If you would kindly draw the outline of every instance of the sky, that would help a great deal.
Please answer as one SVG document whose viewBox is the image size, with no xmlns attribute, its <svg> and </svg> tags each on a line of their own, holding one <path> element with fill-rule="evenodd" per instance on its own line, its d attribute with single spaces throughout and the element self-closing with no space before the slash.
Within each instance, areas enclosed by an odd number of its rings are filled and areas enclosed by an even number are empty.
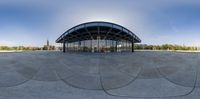
<svg viewBox="0 0 200 99">
<path fill-rule="evenodd" d="M 123 26 L 127 28 L 133 32 L 142 40 L 142 44 L 151 44 L 155 45 L 168 44 L 175 44 L 191 46 L 200 46 L 200 0 L 0 0 L 0 46 L 4 45 L 13 46 L 42 46 L 46 44 L 47 38 L 50 42 L 50 44 L 57 45 L 55 41 L 59 36 L 70 28 L 74 26 L 85 22 L 96 21 L 103 21 L 112 22 Z"/>
</svg>

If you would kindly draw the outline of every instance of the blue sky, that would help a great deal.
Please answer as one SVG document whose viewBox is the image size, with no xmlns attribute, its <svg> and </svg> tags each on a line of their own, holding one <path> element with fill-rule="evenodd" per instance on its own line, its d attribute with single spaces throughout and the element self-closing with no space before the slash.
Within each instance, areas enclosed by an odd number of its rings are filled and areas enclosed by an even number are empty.
<svg viewBox="0 0 200 99">
<path fill-rule="evenodd" d="M 132 31 L 142 39 L 142 43 L 149 44 L 166 44 L 164 43 L 196 46 L 200 46 L 200 2 L 197 0 L 145 0 L 51 0 L 12 0 L 5 0 L 0 2 L 0 45 L 7 45 L 12 46 L 16 45 L 35 46 L 43 46 L 48 38 L 51 44 L 55 44 L 55 40 L 65 31 L 70 28 L 74 26 L 84 22 L 95 21 L 104 21 L 113 22 L 124 26 Z"/>
</svg>

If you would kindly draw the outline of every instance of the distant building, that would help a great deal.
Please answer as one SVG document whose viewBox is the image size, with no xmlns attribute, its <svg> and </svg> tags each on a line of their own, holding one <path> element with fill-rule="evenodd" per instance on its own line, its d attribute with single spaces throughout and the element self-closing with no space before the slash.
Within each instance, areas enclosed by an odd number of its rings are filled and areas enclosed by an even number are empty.
<svg viewBox="0 0 200 99">
<path fill-rule="evenodd" d="M 50 45 L 49 44 L 49 40 L 47 38 L 47 50 L 49 50 Z"/>
<path fill-rule="evenodd" d="M 49 40 L 47 38 L 47 46 L 49 46 Z"/>
<path fill-rule="evenodd" d="M 43 46 L 43 50 L 55 50 L 55 46 L 54 45 L 50 45 L 48 38 L 46 43 L 47 44 Z"/>
</svg>

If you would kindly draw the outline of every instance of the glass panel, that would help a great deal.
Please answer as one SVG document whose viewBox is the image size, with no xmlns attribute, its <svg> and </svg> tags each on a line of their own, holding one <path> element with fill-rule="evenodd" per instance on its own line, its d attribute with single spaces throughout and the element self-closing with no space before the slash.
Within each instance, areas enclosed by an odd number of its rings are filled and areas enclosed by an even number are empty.
<svg viewBox="0 0 200 99">
<path fill-rule="evenodd" d="M 70 43 L 66 43 L 66 49 L 67 51 L 78 52 L 126 52 L 131 51 L 131 46 L 132 48 L 131 44 L 133 44 L 129 41 L 123 40 L 119 41 L 109 40 L 105 40 L 101 38 L 99 37 L 101 36 L 97 36 L 97 39 L 91 40 L 78 41 Z"/>
</svg>

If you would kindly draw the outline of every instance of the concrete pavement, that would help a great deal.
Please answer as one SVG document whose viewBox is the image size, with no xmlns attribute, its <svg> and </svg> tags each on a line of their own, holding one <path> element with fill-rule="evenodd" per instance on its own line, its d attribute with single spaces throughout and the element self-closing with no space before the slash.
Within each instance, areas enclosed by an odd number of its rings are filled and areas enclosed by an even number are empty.
<svg viewBox="0 0 200 99">
<path fill-rule="evenodd" d="M 134 98 L 145 99 L 163 98 L 172 99 L 198 99 L 200 95 L 200 55 L 199 53 L 187 53 L 165 52 L 147 52 L 143 51 L 137 52 L 133 53 L 73 53 L 51 52 L 32 52 L 10 53 L 0 53 L 0 98 L 5 99 L 76 99 L 130 99 Z"/>
</svg>

